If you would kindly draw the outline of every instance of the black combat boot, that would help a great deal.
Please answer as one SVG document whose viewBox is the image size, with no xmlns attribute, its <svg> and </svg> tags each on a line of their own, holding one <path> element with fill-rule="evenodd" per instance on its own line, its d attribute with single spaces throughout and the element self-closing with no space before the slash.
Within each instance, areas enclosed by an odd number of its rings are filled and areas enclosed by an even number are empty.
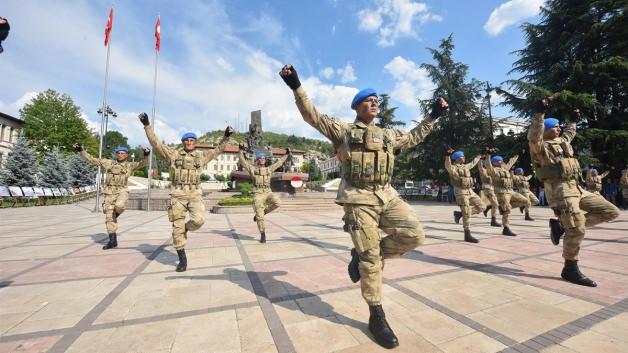
<svg viewBox="0 0 628 353">
<path fill-rule="evenodd" d="M 179 256 L 179 262 L 176 268 L 176 272 L 182 272 L 186 271 L 187 267 L 187 259 L 185 251 L 185 249 L 179 249 L 181 250 L 177 250 L 178 258 Z"/>
<path fill-rule="evenodd" d="M 564 267 L 561 273 L 561 277 L 567 281 L 576 284 L 591 287 L 595 287 L 597 286 L 596 282 L 595 282 L 580 272 L 577 262 L 577 260 L 565 260 Z"/>
<path fill-rule="evenodd" d="M 370 332 L 374 335 L 376 342 L 385 348 L 391 349 L 396 347 L 399 345 L 399 341 L 385 319 L 385 314 L 381 305 L 373 305 L 368 307 L 370 311 L 369 324 L 369 328 Z"/>
<path fill-rule="evenodd" d="M 483 212 L 484 216 L 487 217 L 487 215 L 488 211 L 492 209 L 492 206 L 490 205 L 486 207 Z"/>
<path fill-rule="evenodd" d="M 509 236 L 516 236 L 516 234 L 511 231 L 509 227 L 505 226 L 503 228 L 502 235 Z"/>
<path fill-rule="evenodd" d="M 523 207 L 519 207 L 520 211 L 520 213 L 524 213 L 525 207 L 526 206 L 521 206 Z"/>
<path fill-rule="evenodd" d="M 351 248 L 351 260 L 348 266 L 348 273 L 352 282 L 355 283 L 359 281 L 361 277 L 360 275 L 359 268 L 359 256 L 355 248 Z"/>
<path fill-rule="evenodd" d="M 479 240 L 475 238 L 471 235 L 471 233 L 469 229 L 465 229 L 467 230 L 464 230 L 464 241 L 466 242 L 475 243 L 479 243 Z"/>
<path fill-rule="evenodd" d="M 550 236 L 551 240 L 554 245 L 559 245 L 560 239 L 564 233 L 564 230 L 558 219 L 551 219 L 549 220 L 550 232 Z"/>
<path fill-rule="evenodd" d="M 456 224 L 459 224 L 459 222 L 463 215 L 461 211 L 454 211 L 454 219 Z"/>
<path fill-rule="evenodd" d="M 526 211 L 525 214 L 525 220 L 529 221 L 533 221 L 536 220 L 529 215 L 529 211 Z"/>
<path fill-rule="evenodd" d="M 491 219 L 491 223 L 490 225 L 495 227 L 499 227 L 503 226 L 501 224 L 497 222 L 495 217 L 492 217 Z"/>
<path fill-rule="evenodd" d="M 116 248 L 118 245 L 117 241 L 117 237 L 116 233 L 112 233 L 108 235 L 109 237 L 109 242 L 101 249 L 105 250 L 113 248 Z"/>
<path fill-rule="evenodd" d="M 260 244 L 261 243 L 266 243 L 266 237 L 265 232 L 261 232 Z"/>
</svg>

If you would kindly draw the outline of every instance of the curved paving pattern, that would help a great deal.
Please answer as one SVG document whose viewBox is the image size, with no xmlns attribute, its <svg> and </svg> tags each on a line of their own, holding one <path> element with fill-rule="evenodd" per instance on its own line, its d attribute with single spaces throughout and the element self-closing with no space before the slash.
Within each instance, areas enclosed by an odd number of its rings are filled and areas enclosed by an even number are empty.
<svg viewBox="0 0 628 353">
<path fill-rule="evenodd" d="M 341 228 L 340 209 L 272 213 L 267 218 L 268 244 L 259 244 L 252 214 L 210 215 L 201 231 L 190 234 L 188 247 L 189 269 L 184 273 L 174 273 L 176 254 L 170 246 L 170 225 L 164 212 L 127 211 L 121 218 L 118 250 L 101 251 L 106 238 L 102 214 L 92 213 L 88 204 L 0 210 L 0 352 L 383 352 L 372 340 L 367 328 L 368 310 L 361 297 L 358 285 L 351 283 L 345 272 L 351 241 Z M 482 217 L 472 217 L 472 229 L 481 242 L 476 245 L 462 242 L 461 226 L 452 223 L 453 204 L 429 203 L 413 205 L 427 233 L 426 244 L 401 258 L 386 261 L 383 307 L 402 344 L 396 352 L 628 352 L 628 216 L 624 210 L 618 220 L 589 230 L 581 255 L 582 270 L 600 283 L 598 288 L 583 288 L 566 283 L 558 277 L 562 266 L 561 249 L 550 244 L 546 226 L 551 211 L 546 208 L 533 208 L 534 222 L 526 222 L 517 214 L 512 214 L 512 227 L 520 236 L 506 239 Z"/>
</svg>

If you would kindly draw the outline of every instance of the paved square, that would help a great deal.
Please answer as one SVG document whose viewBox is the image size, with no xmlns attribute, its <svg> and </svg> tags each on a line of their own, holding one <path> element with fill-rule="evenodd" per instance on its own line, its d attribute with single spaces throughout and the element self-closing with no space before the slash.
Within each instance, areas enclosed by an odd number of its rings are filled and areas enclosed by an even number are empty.
<svg viewBox="0 0 628 353">
<path fill-rule="evenodd" d="M 170 225 L 165 212 L 126 211 L 120 218 L 119 248 L 107 251 L 100 250 L 106 238 L 103 214 L 91 212 L 93 200 L 82 204 L 0 210 L 0 352 L 386 352 L 373 341 L 368 329 L 368 308 L 361 297 L 358 284 L 351 283 L 346 272 L 352 240 L 341 229 L 342 208 L 332 204 L 325 210 L 280 210 L 266 217 L 268 243 L 260 245 L 252 214 L 209 214 L 203 229 L 188 235 L 188 272 L 174 272 L 177 256 L 170 244 Z M 403 257 L 386 261 L 383 303 L 387 316 L 401 343 L 395 352 L 628 352 L 628 212 L 622 211 L 619 219 L 588 230 L 581 253 L 581 269 L 599 283 L 597 288 L 578 287 L 559 279 L 562 266 L 561 249 L 549 243 L 547 223 L 552 212 L 547 208 L 533 207 L 534 222 L 527 222 L 515 211 L 511 217 L 511 228 L 520 235 L 514 238 L 501 236 L 501 228 L 492 228 L 484 216 L 472 216 L 472 232 L 480 241 L 479 245 L 462 242 L 462 227 L 453 223 L 454 205 L 428 202 L 412 204 L 427 233 L 426 243 Z"/>
</svg>

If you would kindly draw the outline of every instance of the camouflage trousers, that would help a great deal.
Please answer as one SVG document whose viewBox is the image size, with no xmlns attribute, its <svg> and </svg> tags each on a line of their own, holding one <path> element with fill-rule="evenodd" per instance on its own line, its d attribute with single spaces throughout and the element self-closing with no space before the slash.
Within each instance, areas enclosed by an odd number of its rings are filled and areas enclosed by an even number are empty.
<svg viewBox="0 0 628 353">
<path fill-rule="evenodd" d="M 556 200 L 555 207 L 552 207 L 554 211 L 565 231 L 563 245 L 563 258 L 570 260 L 578 260 L 581 243 L 585 235 L 585 228 L 589 227 L 612 220 L 619 216 L 619 209 L 601 196 L 587 191 L 582 191 L 581 197 L 566 197 L 560 200 Z"/>
<path fill-rule="evenodd" d="M 172 229 L 173 247 L 177 250 L 183 249 L 187 241 L 187 232 L 197 230 L 201 228 L 205 221 L 205 207 L 202 198 L 202 192 L 195 190 L 175 194 L 171 194 L 171 203 L 168 209 L 168 213 L 169 221 L 172 222 Z M 186 217 L 189 213 L 189 218 L 186 223 Z"/>
<path fill-rule="evenodd" d="M 115 233 L 118 228 L 117 220 L 118 216 L 124 212 L 128 198 L 128 190 L 123 190 L 118 192 L 110 194 L 104 194 L 104 199 L 102 205 L 103 212 L 106 218 L 106 223 L 105 221 L 107 232 L 108 234 Z"/>
<path fill-rule="evenodd" d="M 253 208 L 256 216 L 258 229 L 260 233 L 265 232 L 265 228 L 264 215 L 273 211 L 280 207 L 280 201 L 279 197 L 271 192 L 255 192 L 253 199 Z"/>
<path fill-rule="evenodd" d="M 382 298 L 382 281 L 383 259 L 397 257 L 415 248 L 424 242 L 425 237 L 423 229 L 413 209 L 398 196 L 385 204 L 376 206 L 370 205 L 344 204 L 344 219 L 356 250 L 360 258 L 359 267 L 361 278 L 361 286 L 362 296 L 369 305 L 380 305 Z M 382 239 L 380 235 L 379 228 L 388 235 Z"/>
<path fill-rule="evenodd" d="M 530 205 L 526 206 L 524 210 L 529 211 L 530 206 L 534 206 L 539 204 L 539 201 L 537 197 L 529 190 L 522 190 L 518 192 L 520 194 L 527 198 L 530 202 Z"/>
<path fill-rule="evenodd" d="M 462 216 L 463 224 L 463 229 L 468 230 L 470 225 L 469 219 L 471 215 L 478 214 L 484 210 L 485 206 L 480 197 L 473 191 L 469 189 L 470 194 L 467 195 L 463 194 L 456 194 L 456 200 L 461 210 L 463 217 Z"/>
<path fill-rule="evenodd" d="M 530 205 L 530 200 L 524 196 L 518 193 L 514 192 L 509 192 L 505 193 L 498 193 L 497 197 L 502 213 L 502 224 L 505 228 L 509 226 L 509 215 L 512 208 L 524 207 L 528 208 Z"/>
<path fill-rule="evenodd" d="M 482 189 L 480 192 L 480 196 L 482 200 L 482 202 L 486 205 L 490 205 L 491 207 L 491 217 L 496 217 L 498 212 L 499 204 L 498 200 L 495 193 L 493 189 Z"/>
</svg>

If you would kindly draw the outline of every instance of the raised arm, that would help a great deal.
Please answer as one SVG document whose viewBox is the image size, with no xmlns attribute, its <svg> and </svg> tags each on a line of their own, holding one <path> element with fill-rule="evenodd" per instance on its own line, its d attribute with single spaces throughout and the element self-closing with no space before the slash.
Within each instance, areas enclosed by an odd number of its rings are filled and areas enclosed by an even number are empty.
<svg viewBox="0 0 628 353">
<path fill-rule="evenodd" d="M 249 163 L 245 158 L 243 149 L 242 146 L 240 150 L 238 156 L 240 165 L 250 174 L 252 174 L 252 169 L 253 171 L 254 166 Z"/>
<path fill-rule="evenodd" d="M 82 146 L 78 144 L 74 144 L 73 146 L 76 151 L 80 153 L 80 156 L 84 159 L 89 163 L 95 166 L 100 166 L 106 169 L 110 168 L 112 161 L 107 159 L 99 159 L 92 156 L 85 150 L 84 150 Z"/>
<path fill-rule="evenodd" d="M 450 175 L 453 175 L 452 170 L 451 156 L 450 154 L 446 154 L 445 157 L 445 168 Z"/>
<path fill-rule="evenodd" d="M 269 169 L 271 173 L 273 172 L 282 166 L 288 158 L 289 156 L 288 152 L 287 154 L 282 157 L 276 162 L 269 166 Z"/>
<path fill-rule="evenodd" d="M 494 174 L 494 169 L 492 163 L 491 154 L 487 154 L 486 161 L 487 159 L 486 167 L 486 171 L 487 171 L 489 176 L 493 176 Z"/>
<path fill-rule="evenodd" d="M 150 159 L 150 151 L 147 147 L 143 149 L 143 155 L 145 157 L 141 160 L 137 162 L 135 162 L 131 164 L 132 170 L 140 169 L 145 167 L 147 166 Z"/>
<path fill-rule="evenodd" d="M 606 177 L 609 173 L 611 171 L 606 171 L 600 175 L 600 179 L 602 179 Z"/>
<path fill-rule="evenodd" d="M 528 181 L 532 179 L 534 175 L 532 174 L 527 176 L 524 178 Z"/>
<path fill-rule="evenodd" d="M 505 169 L 510 170 L 514 165 L 518 159 L 519 157 L 519 155 L 515 155 L 509 160 L 505 167 Z"/>
<path fill-rule="evenodd" d="M 465 166 L 469 169 L 472 169 L 480 160 L 481 159 L 481 155 L 478 155 L 469 163 Z"/>
<path fill-rule="evenodd" d="M 219 155 L 219 154 L 223 153 L 226 146 L 230 140 L 230 136 L 236 131 L 231 127 L 226 127 L 224 134 L 219 143 L 214 149 L 203 152 L 201 159 L 201 165 L 204 166 Z"/>
<path fill-rule="evenodd" d="M 149 122 L 148 115 L 145 113 L 140 113 L 138 117 L 144 126 L 145 133 L 149 142 L 155 151 L 156 151 L 169 162 L 170 162 L 175 158 L 176 150 L 173 148 L 161 143 L 161 142 L 154 132 L 152 127 Z"/>
<path fill-rule="evenodd" d="M 399 130 L 395 130 L 396 138 L 395 137 L 394 148 L 396 150 L 404 150 L 412 147 L 422 142 L 432 130 L 435 122 L 448 108 L 448 104 L 444 98 L 440 97 L 432 104 L 432 110 L 429 115 L 429 117 L 424 118 L 421 122 L 408 133 Z"/>
</svg>

